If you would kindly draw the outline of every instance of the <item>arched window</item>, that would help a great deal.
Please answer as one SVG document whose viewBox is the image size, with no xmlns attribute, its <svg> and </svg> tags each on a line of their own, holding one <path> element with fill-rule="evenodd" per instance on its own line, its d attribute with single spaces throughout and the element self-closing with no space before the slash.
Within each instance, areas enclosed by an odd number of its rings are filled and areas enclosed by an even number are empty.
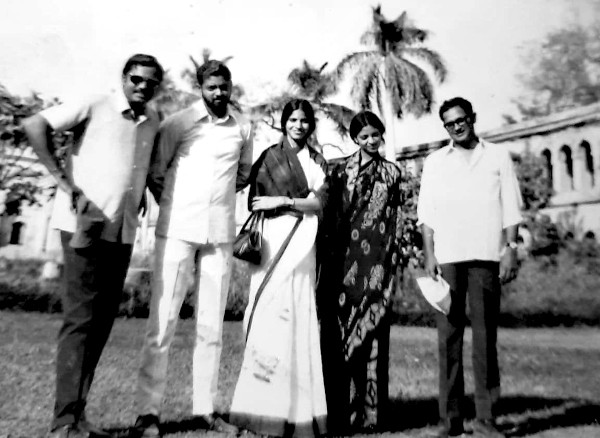
<svg viewBox="0 0 600 438">
<path fill-rule="evenodd" d="M 541 155 L 544 160 L 545 164 L 546 172 L 548 180 L 548 185 L 552 188 L 554 187 L 553 182 L 553 174 L 552 155 L 551 151 L 548 149 L 544 149 L 546 150 L 543 150 Z"/>
<path fill-rule="evenodd" d="M 565 144 L 560 150 L 561 172 L 560 178 L 561 184 L 561 189 L 565 191 L 573 190 L 574 186 L 573 171 L 573 162 L 571 148 Z"/>
<path fill-rule="evenodd" d="M 583 141 L 580 145 L 580 156 L 583 161 L 582 172 L 583 170 L 582 181 L 582 189 L 589 189 L 595 186 L 594 160 L 593 158 L 590 144 L 586 141 Z"/>
<path fill-rule="evenodd" d="M 12 225 L 10 236 L 9 244 L 13 245 L 17 245 L 21 244 L 21 237 L 22 231 L 24 224 L 21 222 L 14 222 Z"/>
</svg>

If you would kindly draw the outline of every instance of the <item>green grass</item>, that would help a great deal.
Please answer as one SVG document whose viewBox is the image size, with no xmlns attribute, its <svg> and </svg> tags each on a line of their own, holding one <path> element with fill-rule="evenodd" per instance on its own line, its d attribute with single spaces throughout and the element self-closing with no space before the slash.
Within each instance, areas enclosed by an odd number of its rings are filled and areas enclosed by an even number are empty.
<svg viewBox="0 0 600 438">
<path fill-rule="evenodd" d="M 500 407 L 500 424 L 512 436 L 589 438 L 600 436 L 600 329 L 594 328 L 550 329 L 504 329 L 500 331 L 499 350 L 503 380 L 503 397 Z M 0 312 L 0 437 L 43 437 L 51 420 L 54 384 L 55 336 L 60 324 L 60 316 L 35 313 Z M 423 437 L 432 432 L 437 420 L 437 370 L 436 335 L 434 329 L 396 326 L 392 328 L 390 378 L 390 394 L 392 401 L 392 420 L 388 429 L 382 436 Z M 117 323 L 100 363 L 89 400 L 88 415 L 93 421 L 123 437 L 136 416 L 133 404 L 138 358 L 145 322 L 141 319 L 120 319 Z M 162 415 L 169 437 L 190 437 L 204 434 L 191 419 L 191 378 L 193 330 L 193 320 L 184 320 L 180 325 L 172 350 L 168 385 Z M 230 322 L 225 325 L 223 358 L 217 410 L 228 411 L 243 351 L 240 322 Z M 467 332 L 465 358 L 468 394 L 472 393 L 469 332 Z M 473 415 L 472 400 L 467 401 L 468 412 Z"/>
</svg>

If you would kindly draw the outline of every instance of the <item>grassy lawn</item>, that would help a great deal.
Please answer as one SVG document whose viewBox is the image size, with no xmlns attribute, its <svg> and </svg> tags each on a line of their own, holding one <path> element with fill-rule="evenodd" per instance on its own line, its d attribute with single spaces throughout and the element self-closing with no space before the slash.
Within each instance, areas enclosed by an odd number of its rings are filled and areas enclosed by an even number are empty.
<svg viewBox="0 0 600 438">
<path fill-rule="evenodd" d="M 600 437 L 600 328 L 571 328 L 567 329 L 501 329 L 499 345 L 503 382 L 503 397 L 500 409 L 500 423 L 509 436 L 530 436 L 542 438 L 576 437 Z M 0 312 L 0 437 L 44 437 L 51 419 L 54 381 L 55 337 L 60 324 L 60 315 Z M 436 334 L 431 328 L 395 327 L 392 332 L 390 379 L 390 392 L 393 408 L 392 422 L 384 436 L 424 437 L 432 431 L 437 421 L 437 373 Z M 145 320 L 118 320 L 100 363 L 88 405 L 88 416 L 97 423 L 123 436 L 136 417 L 133 402 L 138 357 Z M 162 417 L 168 437 L 190 437 L 204 434 L 190 418 L 191 406 L 191 358 L 193 335 L 192 320 L 182 322 L 171 353 L 169 381 Z M 228 411 L 243 351 L 240 323 L 226 323 L 219 397 L 216 405 L 219 410 Z M 469 332 L 466 337 L 466 350 L 467 393 L 472 393 Z M 469 410 L 473 416 L 472 401 L 468 400 Z"/>
</svg>

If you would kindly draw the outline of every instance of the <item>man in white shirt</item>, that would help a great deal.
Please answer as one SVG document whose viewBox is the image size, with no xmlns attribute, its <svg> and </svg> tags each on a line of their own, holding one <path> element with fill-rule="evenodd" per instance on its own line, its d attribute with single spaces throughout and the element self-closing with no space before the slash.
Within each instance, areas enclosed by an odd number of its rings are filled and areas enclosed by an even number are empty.
<svg viewBox="0 0 600 438">
<path fill-rule="evenodd" d="M 85 405 L 96 367 L 118 311 L 138 223 L 138 214 L 142 203 L 155 136 L 159 125 L 158 113 L 146 105 L 154 95 L 163 77 L 163 69 L 153 56 L 138 54 L 126 61 L 122 74 L 122 89 L 109 94 L 51 107 L 24 121 L 24 129 L 33 148 L 58 185 L 51 225 L 60 230 L 63 250 L 65 291 L 61 298 L 64 316 L 58 339 L 56 367 L 56 393 L 51 436 L 55 438 L 69 438 L 110 435 L 89 424 L 85 416 Z M 53 142 L 53 131 L 59 132 L 71 129 L 74 135 L 73 146 L 68 150 L 64 167 L 57 159 Z"/>
<path fill-rule="evenodd" d="M 168 363 L 168 351 L 174 335 L 180 309 L 189 286 L 188 279 L 196 272 L 196 335 L 193 359 L 193 415 L 197 416 L 206 429 L 230 432 L 237 430 L 215 414 L 213 402 L 216 397 L 222 338 L 222 326 L 231 273 L 232 245 L 235 235 L 235 194 L 246 185 L 252 165 L 252 141 L 250 125 L 229 106 L 232 83 L 230 71 L 223 63 L 212 60 L 197 68 L 197 77 L 203 98 L 197 103 L 165 120 L 161 125 L 150 175 L 150 188 L 160 207 L 156 231 L 155 266 L 149 317 L 137 389 L 137 407 L 139 416 L 134 427 L 134 434 L 146 438 L 160 436 L 159 421 L 160 407 L 165 389 Z"/>
<path fill-rule="evenodd" d="M 427 157 L 423 170 L 418 207 L 418 218 L 423 236 L 426 273 L 436 280 L 440 274 L 450 285 L 452 302 L 449 314 L 437 313 L 439 360 L 439 404 L 440 422 L 439 437 L 460 436 L 464 433 L 462 406 L 464 395 L 462 351 L 464 329 L 466 324 L 466 300 L 468 300 L 473 338 L 473 364 L 475 387 L 476 420 L 473 426 L 474 437 L 504 437 L 494 422 L 494 408 L 500 394 L 500 379 L 496 346 L 498 317 L 500 309 L 500 284 L 513 280 L 517 272 L 516 242 L 519 223 L 522 219 L 520 211 L 522 202 L 518 184 L 509 152 L 503 147 L 478 139 L 474 129 L 476 116 L 468 100 L 458 97 L 442 103 L 439 114 L 452 141 L 450 145 L 432 153 Z"/>
</svg>

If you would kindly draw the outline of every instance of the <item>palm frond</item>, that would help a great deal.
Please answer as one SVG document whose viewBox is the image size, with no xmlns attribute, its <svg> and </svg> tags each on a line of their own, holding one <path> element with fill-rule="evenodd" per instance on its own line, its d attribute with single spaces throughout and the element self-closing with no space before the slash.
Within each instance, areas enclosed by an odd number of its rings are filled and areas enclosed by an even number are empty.
<svg viewBox="0 0 600 438">
<path fill-rule="evenodd" d="M 281 93 L 281 94 L 271 97 L 267 100 L 263 102 L 249 107 L 248 110 L 250 113 L 267 114 L 272 114 L 281 111 L 287 102 L 296 96 L 290 94 L 286 92 Z"/>
<path fill-rule="evenodd" d="M 371 100 L 377 92 L 379 87 L 379 75 L 380 63 L 373 62 L 371 63 L 362 65 L 355 74 L 351 91 L 351 95 L 356 104 L 362 109 L 371 109 Z"/>
<path fill-rule="evenodd" d="M 383 94 L 384 90 L 382 90 L 380 85 L 380 81 L 377 81 L 377 85 L 373 90 L 372 94 L 378 109 L 379 109 L 380 113 L 383 113 L 382 108 L 383 110 Z"/>
<path fill-rule="evenodd" d="M 387 57 L 384 69 L 384 83 L 385 91 L 388 95 L 391 103 L 392 111 L 398 118 L 402 117 L 403 110 L 406 100 L 411 98 L 411 96 L 414 92 L 414 78 L 412 72 L 402 63 L 397 63 L 392 57 Z"/>
<path fill-rule="evenodd" d="M 369 50 L 368 51 L 354 52 L 347 55 L 341 60 L 337 66 L 332 74 L 332 76 L 336 82 L 341 81 L 347 71 L 355 69 L 359 67 L 363 64 L 372 62 L 371 58 L 378 58 L 381 56 L 377 51 Z"/>
<path fill-rule="evenodd" d="M 398 50 L 397 56 L 403 54 L 409 57 L 418 59 L 423 61 L 431 67 L 434 73 L 440 82 L 441 83 L 445 81 L 448 73 L 446 66 L 441 57 L 438 53 L 424 47 L 408 47 Z"/>
<path fill-rule="evenodd" d="M 337 131 L 342 137 L 346 137 L 348 133 L 350 122 L 355 113 L 354 111 L 347 107 L 342 105 L 331 103 L 321 103 L 318 107 L 318 111 L 322 112 L 327 118 L 334 122 Z"/>
<path fill-rule="evenodd" d="M 201 64 L 198 63 L 193 56 L 189 55 L 189 57 L 196 71 L 200 66 Z"/>
<path fill-rule="evenodd" d="M 433 99 L 433 85 L 428 75 L 422 67 L 431 68 L 434 75 L 441 83 L 446 79 L 448 71 L 440 55 L 421 45 L 429 37 L 429 32 L 416 26 L 407 13 L 403 12 L 391 21 L 383 15 L 381 5 L 376 5 L 372 10 L 372 18 L 370 26 L 361 37 L 362 44 L 374 44 L 373 49 L 352 53 L 343 58 L 333 72 L 333 76 L 336 82 L 341 81 L 346 73 L 352 70 L 353 82 L 351 91 L 353 99 L 364 109 L 370 108 L 374 100 L 383 114 L 383 93 L 388 94 L 392 113 L 399 117 L 409 111 L 418 117 L 431 110 Z"/>
<path fill-rule="evenodd" d="M 404 58 L 400 58 L 393 55 L 392 60 L 397 72 L 406 79 L 401 83 L 403 88 L 403 97 L 399 103 L 394 109 L 395 112 L 400 109 L 399 117 L 402 112 L 409 112 L 419 117 L 426 113 L 430 112 L 433 101 L 433 88 L 430 80 L 426 72 L 419 66 Z"/>
<path fill-rule="evenodd" d="M 332 75 L 324 74 L 323 72 L 328 63 L 325 63 L 319 67 L 314 67 L 305 60 L 304 60 L 301 67 L 293 69 L 288 76 L 288 80 L 295 88 L 298 95 L 303 98 L 320 102 L 329 96 L 337 92 L 337 84 Z"/>
</svg>

